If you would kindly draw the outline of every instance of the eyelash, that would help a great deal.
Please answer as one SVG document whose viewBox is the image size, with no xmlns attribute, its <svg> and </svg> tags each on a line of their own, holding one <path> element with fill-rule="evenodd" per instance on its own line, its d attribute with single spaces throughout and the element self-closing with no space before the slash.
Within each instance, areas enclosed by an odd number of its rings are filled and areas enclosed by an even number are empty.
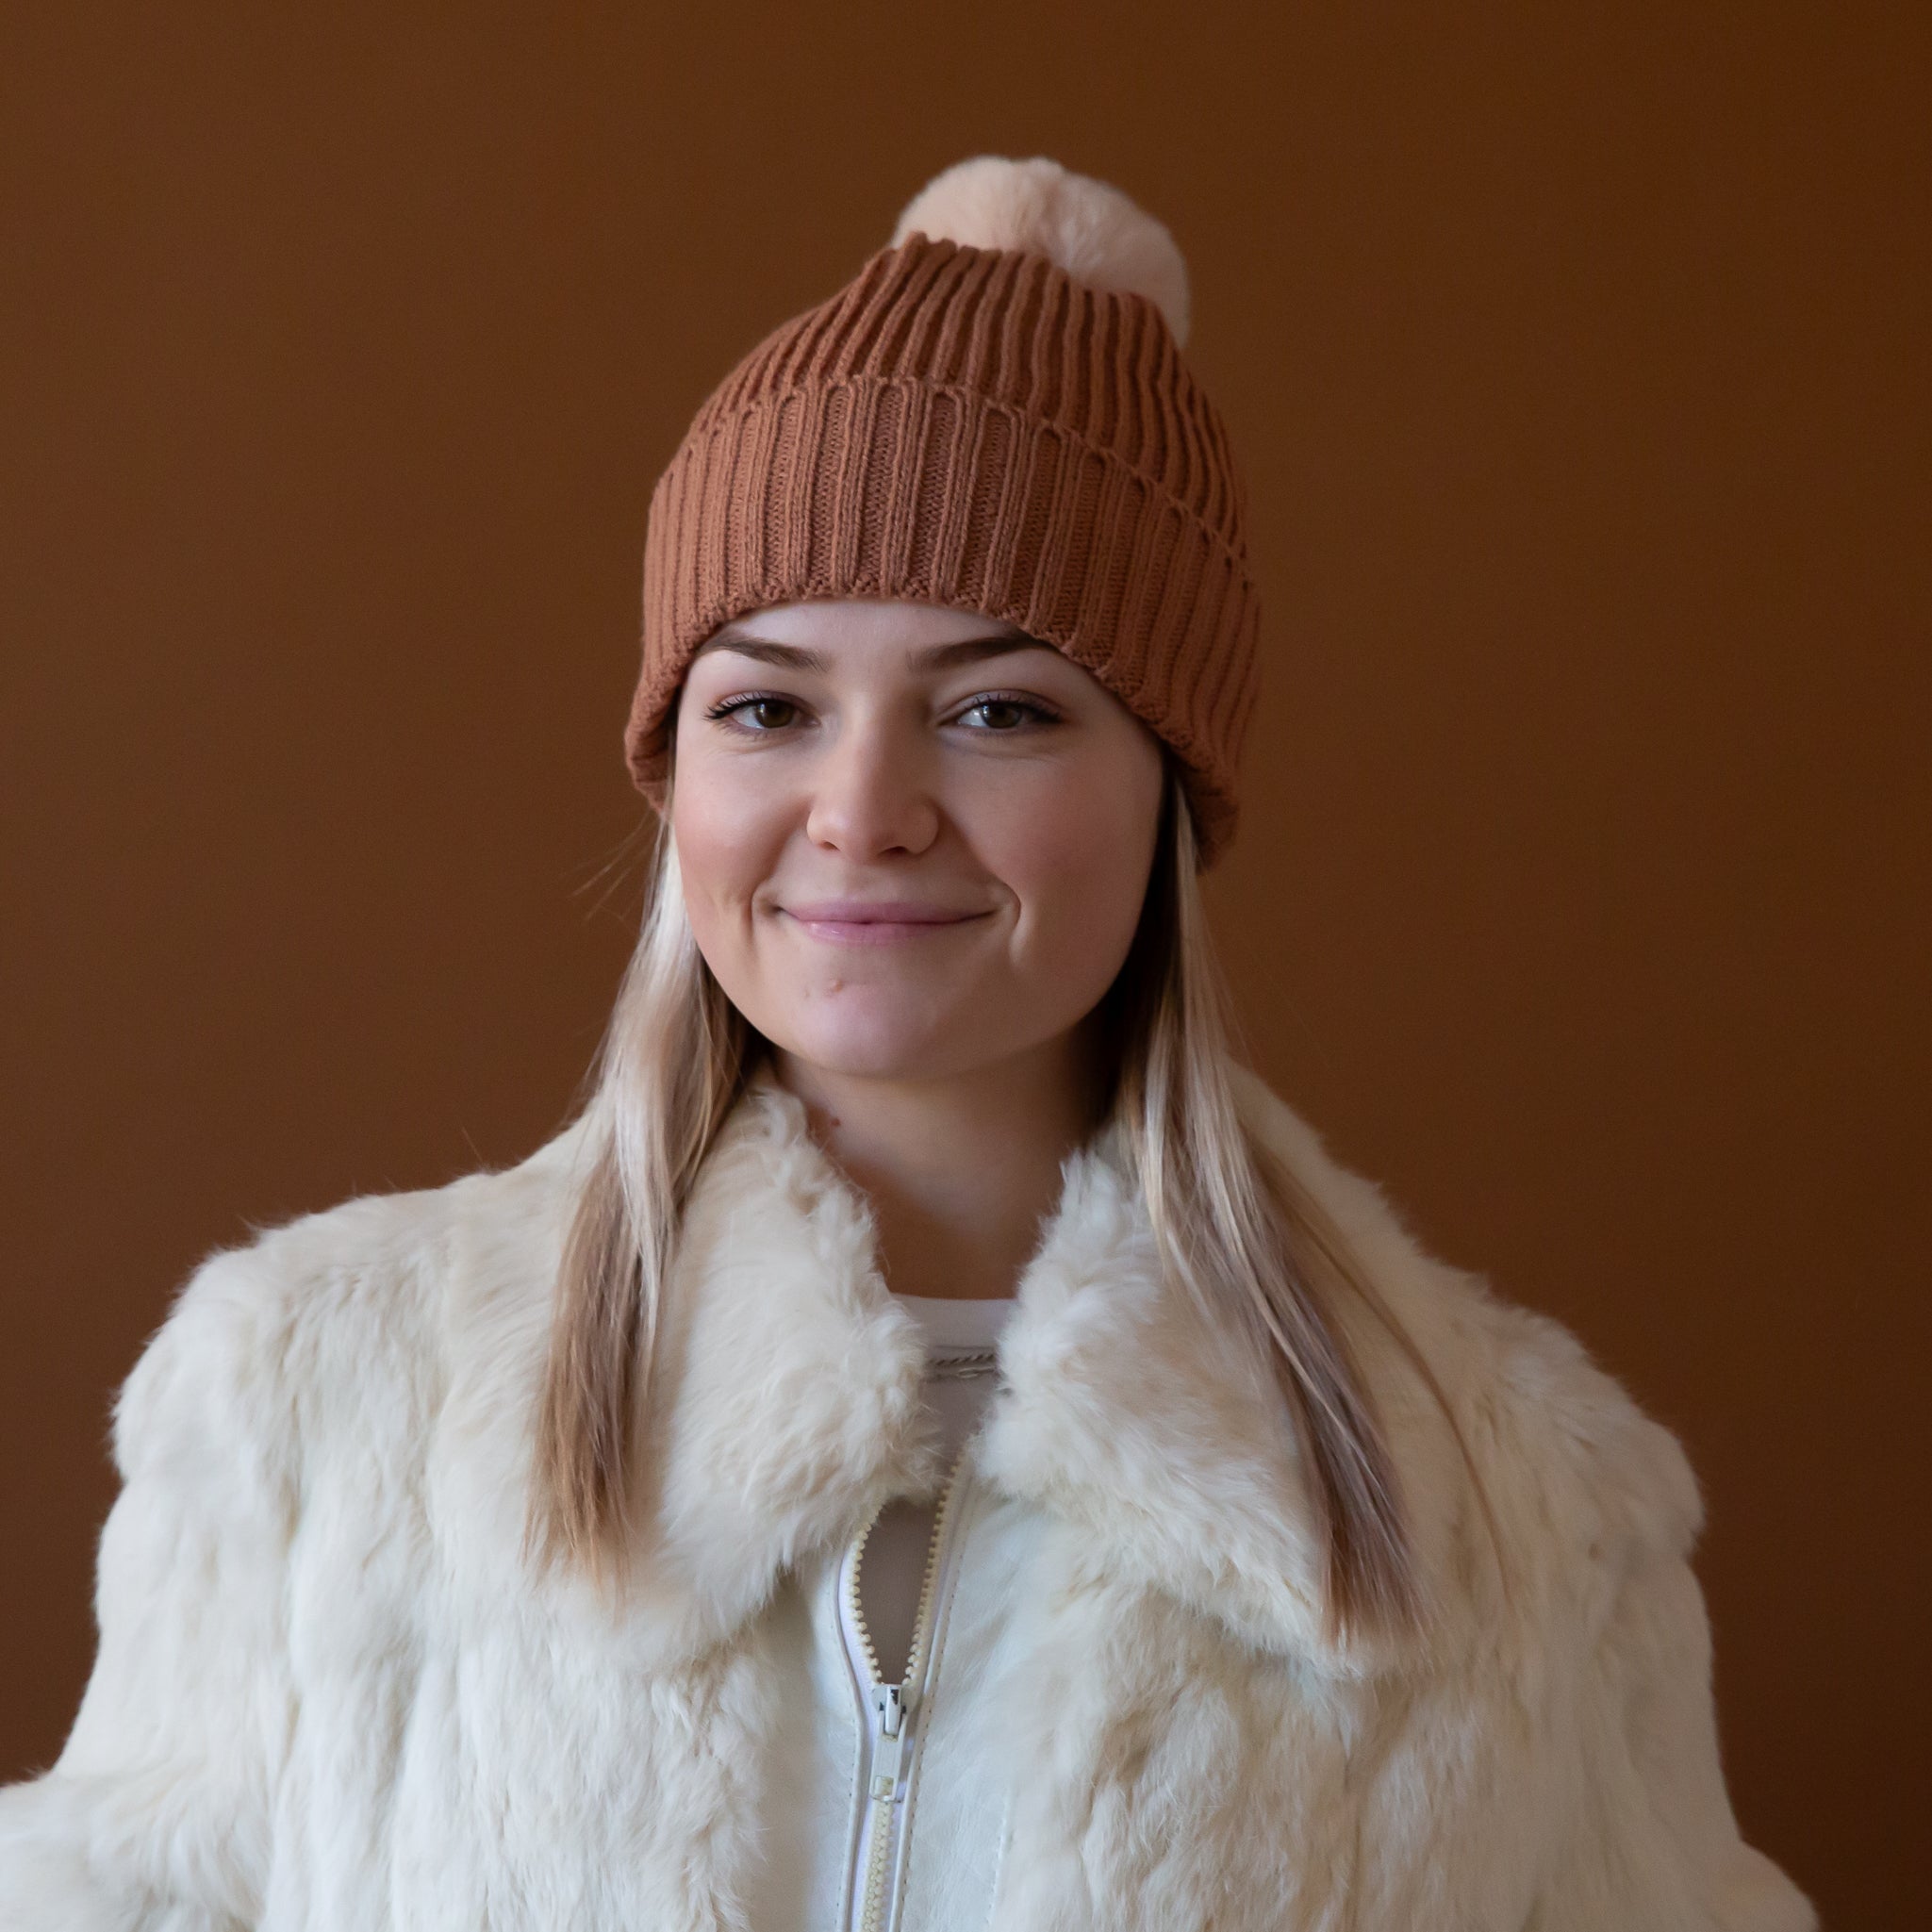
<svg viewBox="0 0 1932 1932">
<path fill-rule="evenodd" d="M 749 735 L 778 735 L 785 727 L 758 728 L 729 723 L 734 713 L 767 702 L 802 709 L 797 701 L 777 692 L 751 692 L 724 701 L 704 710 L 705 718 L 726 722 L 730 728 Z M 1061 716 L 1037 701 L 1016 693 L 995 691 L 979 694 L 963 708 L 966 714 L 986 705 L 1006 704 L 1030 714 L 1037 725 L 1061 723 Z M 1014 735 L 1016 732 L 985 730 L 985 735 Z"/>
</svg>

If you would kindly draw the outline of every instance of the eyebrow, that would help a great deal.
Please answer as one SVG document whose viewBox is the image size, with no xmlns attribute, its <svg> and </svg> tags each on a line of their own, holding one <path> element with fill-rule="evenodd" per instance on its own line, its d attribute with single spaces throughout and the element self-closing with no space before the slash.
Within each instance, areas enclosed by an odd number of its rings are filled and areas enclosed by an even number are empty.
<svg viewBox="0 0 1932 1932">
<path fill-rule="evenodd" d="M 1021 651 L 1052 647 L 1031 636 L 1022 635 L 993 635 L 927 647 L 913 653 L 915 663 L 922 669 L 940 670 Z M 693 654 L 692 662 L 712 650 L 727 650 L 785 669 L 811 673 L 825 672 L 828 664 L 821 652 L 749 635 L 722 635 L 707 639 Z"/>
</svg>

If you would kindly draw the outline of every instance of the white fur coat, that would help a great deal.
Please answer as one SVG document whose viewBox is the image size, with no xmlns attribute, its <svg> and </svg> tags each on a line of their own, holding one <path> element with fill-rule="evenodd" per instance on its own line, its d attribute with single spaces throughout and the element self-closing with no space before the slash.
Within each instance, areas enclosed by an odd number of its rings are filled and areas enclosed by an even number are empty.
<svg viewBox="0 0 1932 1932">
<path fill-rule="evenodd" d="M 201 1266 L 123 1389 L 114 1441 L 124 1484 L 99 1548 L 99 1656 L 65 1751 L 47 1775 L 0 1792 L 0 1927 L 85 1932 L 715 1932 L 742 1925 L 774 1688 L 765 1613 L 788 1565 L 849 1534 L 879 1496 L 932 1476 L 918 1417 L 919 1338 L 878 1276 L 867 1211 L 812 1142 L 799 1103 L 765 1077 L 745 1098 L 700 1181 L 686 1228 L 647 1448 L 657 1477 L 630 1611 L 615 1620 L 574 1584 L 533 1581 L 519 1561 L 531 1414 L 563 1221 L 585 1136 L 573 1128 L 518 1167 L 413 1194 L 363 1197 L 272 1231 Z M 1076 1155 L 1007 1329 L 983 1459 L 994 1483 L 1039 1511 L 1038 1558 L 1015 1615 L 1026 1639 L 1005 1761 L 985 1768 L 1014 1792 L 994 1932 L 1801 1932 L 1816 1923 L 1803 1896 L 1737 1833 L 1717 1759 L 1706 1612 L 1689 1563 L 1700 1506 L 1683 1454 L 1559 1328 L 1423 1254 L 1374 1187 L 1338 1168 L 1283 1102 L 1244 1075 L 1243 1106 L 1341 1222 L 1440 1377 L 1480 1470 L 1502 1534 L 1507 1593 L 1444 1420 L 1406 1368 L 1364 1336 L 1433 1602 L 1423 1642 L 1344 1650 L 1326 1643 L 1311 1601 L 1312 1548 L 1292 1440 L 1256 1370 L 1187 1320 L 1154 1266 L 1148 1224 L 1111 1139 Z"/>
</svg>

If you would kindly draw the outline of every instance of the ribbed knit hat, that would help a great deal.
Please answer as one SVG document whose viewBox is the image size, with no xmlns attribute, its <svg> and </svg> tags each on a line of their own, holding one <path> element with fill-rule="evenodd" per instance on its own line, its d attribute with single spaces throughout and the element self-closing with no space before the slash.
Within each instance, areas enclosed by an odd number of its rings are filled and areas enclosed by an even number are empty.
<svg viewBox="0 0 1932 1932">
<path fill-rule="evenodd" d="M 1046 160 L 981 157 L 949 168 L 908 205 L 892 238 L 845 288 L 768 336 L 704 403 L 651 498 L 644 562 L 643 662 L 625 744 L 637 786 L 662 809 L 670 762 L 670 706 L 695 649 L 721 624 L 758 607 L 806 599 L 890 598 L 967 609 L 1016 625 L 1081 664 L 1170 745 L 1182 762 L 1204 867 L 1226 844 L 1236 821 L 1238 751 L 1256 693 L 1258 605 L 1245 542 L 1246 496 L 1220 419 L 1181 358 L 1188 325 L 1187 269 L 1166 229 L 1115 189 Z"/>
</svg>

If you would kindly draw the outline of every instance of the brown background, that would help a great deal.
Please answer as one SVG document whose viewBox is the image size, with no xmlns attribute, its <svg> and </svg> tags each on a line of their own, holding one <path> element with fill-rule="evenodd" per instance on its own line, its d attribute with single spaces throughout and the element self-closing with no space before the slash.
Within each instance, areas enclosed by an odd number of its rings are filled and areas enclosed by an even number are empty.
<svg viewBox="0 0 1932 1932">
<path fill-rule="evenodd" d="M 110 1497 L 106 1403 L 196 1257 L 264 1220 L 519 1156 L 559 1124 L 598 1035 L 635 916 L 637 807 L 619 759 L 648 488 L 701 397 L 759 334 L 842 282 L 928 176 L 966 153 L 1048 154 L 1120 182 L 1174 226 L 1197 278 L 1196 360 L 1249 470 L 1269 653 L 1243 835 L 1213 887 L 1263 1067 L 1443 1252 L 1565 1319 L 1690 1445 L 1712 1511 L 1705 1552 L 1729 1775 L 1742 1823 L 1848 1928 L 1915 1919 L 1926 1742 L 1925 1324 L 1927 400 L 1924 10 L 1685 5 L 1263 12 L 974 3 L 971 7 L 375 8 L 10 8 L 0 58 L 9 301 L 3 349 L 5 1272 L 0 1293 L 0 1775 L 54 1756 L 88 1670 L 91 1541 Z"/>
</svg>

